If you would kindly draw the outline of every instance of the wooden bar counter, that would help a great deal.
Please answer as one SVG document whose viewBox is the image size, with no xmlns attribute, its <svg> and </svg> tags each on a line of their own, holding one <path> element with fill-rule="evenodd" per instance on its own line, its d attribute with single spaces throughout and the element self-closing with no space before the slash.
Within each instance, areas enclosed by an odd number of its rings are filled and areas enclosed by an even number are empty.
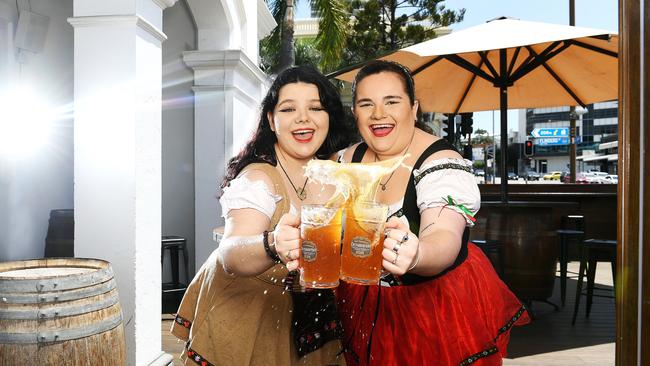
<svg viewBox="0 0 650 366">
<path fill-rule="evenodd" d="M 504 271 L 503 278 L 517 296 L 524 301 L 536 300 L 545 301 L 552 296 L 558 253 L 558 241 L 555 230 L 559 229 L 562 215 L 581 214 L 585 216 L 585 238 L 616 239 L 616 185 L 533 184 L 513 184 L 508 186 L 509 192 L 509 203 L 500 203 L 499 185 L 479 185 L 482 197 L 481 209 L 477 215 L 477 224 L 471 231 L 470 238 L 496 240 L 503 244 L 502 258 Z"/>
</svg>

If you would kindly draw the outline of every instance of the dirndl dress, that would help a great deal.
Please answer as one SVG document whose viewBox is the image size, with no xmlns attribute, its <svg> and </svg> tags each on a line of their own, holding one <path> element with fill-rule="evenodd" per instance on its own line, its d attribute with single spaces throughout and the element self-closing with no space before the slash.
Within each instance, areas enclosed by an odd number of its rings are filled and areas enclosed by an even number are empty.
<svg viewBox="0 0 650 366">
<path fill-rule="evenodd" d="M 459 255 L 453 265 L 436 276 L 424 277 L 408 273 L 402 276 L 389 275 L 377 286 L 364 286 L 342 282 L 337 291 L 338 305 L 344 332 L 343 344 L 348 365 L 501 365 L 506 352 L 511 327 L 528 323 L 530 319 L 525 307 L 501 280 L 480 248 L 468 241 L 469 233 L 466 229 Z M 458 159 L 440 159 L 423 164 L 427 157 L 438 151 L 453 148 L 444 140 L 437 140 L 418 159 L 408 184 L 402 207 L 393 214 L 408 220 L 412 232 L 419 233 L 419 210 L 443 205 L 462 214 L 470 227 L 480 204 L 480 195 L 470 168 L 472 163 Z M 360 162 L 367 147 L 362 144 L 355 151 L 352 162 Z"/>
</svg>

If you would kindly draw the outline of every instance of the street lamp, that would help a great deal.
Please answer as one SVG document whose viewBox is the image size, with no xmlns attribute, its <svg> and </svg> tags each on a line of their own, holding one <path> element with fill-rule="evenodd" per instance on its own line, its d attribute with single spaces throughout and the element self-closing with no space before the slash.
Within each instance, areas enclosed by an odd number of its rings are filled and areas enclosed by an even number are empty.
<svg viewBox="0 0 650 366">
<path fill-rule="evenodd" d="M 576 119 L 580 119 L 582 122 L 582 116 L 589 111 L 583 107 L 580 106 L 576 107 L 571 107 L 569 112 L 570 126 L 569 133 L 570 141 L 570 183 L 575 183 L 576 175 L 576 145 L 575 141 L 576 137 Z"/>
</svg>

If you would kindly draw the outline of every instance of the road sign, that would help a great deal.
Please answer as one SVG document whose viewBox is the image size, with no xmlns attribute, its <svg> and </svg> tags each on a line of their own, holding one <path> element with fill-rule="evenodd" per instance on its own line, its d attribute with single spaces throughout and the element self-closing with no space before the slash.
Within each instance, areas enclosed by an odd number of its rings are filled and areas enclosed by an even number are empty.
<svg viewBox="0 0 650 366">
<path fill-rule="evenodd" d="M 569 137 L 569 128 L 536 128 L 532 130 L 531 135 L 536 138 L 555 137 Z"/>
<path fill-rule="evenodd" d="M 535 139 L 535 145 L 542 146 L 547 146 L 568 145 L 569 143 L 569 138 L 567 137 L 547 137 L 543 138 L 539 138 Z"/>
</svg>

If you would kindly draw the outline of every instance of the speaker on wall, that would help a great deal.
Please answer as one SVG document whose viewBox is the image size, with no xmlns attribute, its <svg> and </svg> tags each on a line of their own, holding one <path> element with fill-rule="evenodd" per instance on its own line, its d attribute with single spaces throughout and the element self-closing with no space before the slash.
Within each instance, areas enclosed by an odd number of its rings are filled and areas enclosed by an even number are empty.
<svg viewBox="0 0 650 366">
<path fill-rule="evenodd" d="M 14 43 L 15 47 L 32 52 L 37 53 L 42 52 L 46 38 L 50 20 L 49 17 L 28 11 L 22 10 L 19 14 Z"/>
</svg>

